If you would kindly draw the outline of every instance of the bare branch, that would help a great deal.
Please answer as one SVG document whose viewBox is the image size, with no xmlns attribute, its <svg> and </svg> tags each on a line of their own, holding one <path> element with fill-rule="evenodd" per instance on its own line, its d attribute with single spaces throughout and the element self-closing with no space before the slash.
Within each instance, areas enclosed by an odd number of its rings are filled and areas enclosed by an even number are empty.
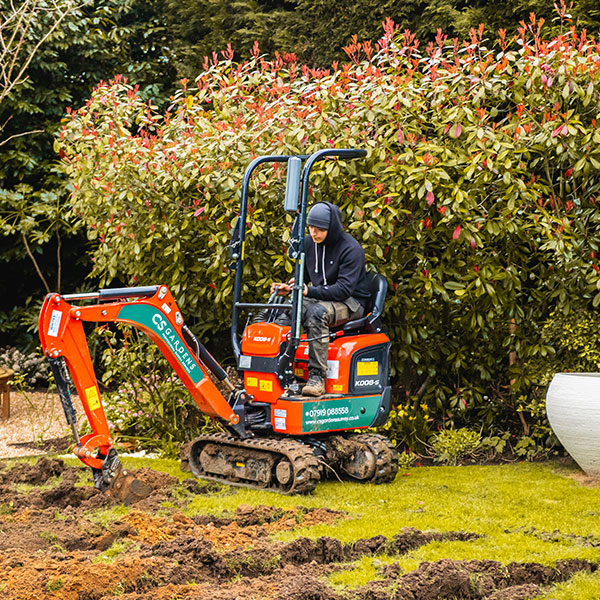
<svg viewBox="0 0 600 600">
<path fill-rule="evenodd" d="M 44 130 L 32 130 L 30 131 L 24 132 L 12 135 L 5 139 L 0 140 L 0 147 L 1 147 L 10 141 L 15 138 L 21 137 L 38 133 L 44 133 Z"/>
<path fill-rule="evenodd" d="M 50 289 L 48 284 L 41 270 L 39 265 L 32 252 L 25 234 L 21 233 L 22 240 L 25 247 L 26 251 L 34 266 L 36 271 L 42 282 L 45 288 L 47 293 L 50 293 Z"/>
<path fill-rule="evenodd" d="M 12 0 L 10 10 L 0 13 L 0 105 L 12 90 L 27 79 L 26 73 L 32 61 L 40 49 L 54 33 L 67 16 L 89 4 L 93 0 L 52 0 L 50 7 L 46 8 L 40 4 L 39 0 L 22 0 L 17 7 Z M 46 31 L 39 38 L 33 47 L 26 50 L 26 41 L 33 32 L 39 17 L 44 11 L 53 16 L 53 20 Z"/>
</svg>

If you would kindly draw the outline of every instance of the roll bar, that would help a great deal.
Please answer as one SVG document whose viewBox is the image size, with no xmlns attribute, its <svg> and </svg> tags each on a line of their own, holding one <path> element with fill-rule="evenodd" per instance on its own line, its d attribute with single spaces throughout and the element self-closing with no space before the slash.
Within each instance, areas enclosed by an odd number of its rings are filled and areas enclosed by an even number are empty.
<svg viewBox="0 0 600 600">
<path fill-rule="evenodd" d="M 232 266 L 236 271 L 233 294 L 233 308 L 231 334 L 232 345 L 237 361 L 241 353 L 238 337 L 238 323 L 240 309 L 253 308 L 276 308 L 280 310 L 292 310 L 291 336 L 282 361 L 280 372 L 288 370 L 298 345 L 300 337 L 304 267 L 304 238 L 306 234 L 306 223 L 310 174 L 315 163 L 329 157 L 348 159 L 360 158 L 368 155 L 365 149 L 322 149 L 310 155 L 273 155 L 257 157 L 247 167 L 242 181 L 240 215 L 235 225 L 230 248 L 231 256 L 234 261 Z M 253 172 L 260 165 L 266 163 L 287 162 L 294 158 L 305 162 L 301 172 L 294 166 L 300 177 L 300 182 L 288 173 L 286 185 L 286 193 L 285 210 L 291 210 L 290 199 L 295 197 L 295 193 L 288 193 L 288 186 L 300 185 L 300 206 L 297 210 L 299 223 L 297 231 L 299 240 L 298 251 L 295 257 L 295 282 L 292 292 L 291 305 L 286 305 L 271 303 L 244 303 L 240 302 L 245 252 L 245 238 L 249 189 L 249 183 Z"/>
</svg>

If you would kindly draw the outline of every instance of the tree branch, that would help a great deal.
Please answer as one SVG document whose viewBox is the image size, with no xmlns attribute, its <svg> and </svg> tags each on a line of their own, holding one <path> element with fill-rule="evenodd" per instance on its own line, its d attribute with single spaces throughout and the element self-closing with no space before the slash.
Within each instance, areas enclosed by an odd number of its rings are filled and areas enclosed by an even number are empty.
<svg viewBox="0 0 600 600">
<path fill-rule="evenodd" d="M 32 261 L 37 273 L 41 280 L 45 288 L 47 293 L 51 292 L 50 288 L 46 280 L 41 271 L 38 263 L 33 254 L 31 250 L 25 234 L 21 232 L 21 236 L 28 255 Z"/>
<path fill-rule="evenodd" d="M 0 140 L 0 147 L 4 145 L 14 138 L 16 138 L 39 133 L 44 133 L 44 130 L 31 130 L 33 131 L 24 132 L 12 135 L 4 140 Z M 2 128 L 0 128 L 1 132 Z"/>
<path fill-rule="evenodd" d="M 90 3 L 92 0 L 83 0 L 75 4 L 70 0 L 53 0 L 53 7 L 45 10 L 58 14 L 50 27 L 41 37 L 34 46 L 25 56 L 20 68 L 17 68 L 27 34 L 31 29 L 34 17 L 44 9 L 39 8 L 37 0 L 31 1 L 27 0 L 17 10 L 11 2 L 13 13 L 7 16 L 1 15 L 3 20 L 0 24 L 0 33 L 10 28 L 12 29 L 9 39 L 5 40 L 4 35 L 0 35 L 2 50 L 0 58 L 0 67 L 2 74 L 0 86 L 0 105 L 13 88 L 27 79 L 25 74 L 35 56 L 40 48 L 56 30 L 65 18 L 70 14 Z M 10 22 L 16 18 L 15 24 Z"/>
</svg>

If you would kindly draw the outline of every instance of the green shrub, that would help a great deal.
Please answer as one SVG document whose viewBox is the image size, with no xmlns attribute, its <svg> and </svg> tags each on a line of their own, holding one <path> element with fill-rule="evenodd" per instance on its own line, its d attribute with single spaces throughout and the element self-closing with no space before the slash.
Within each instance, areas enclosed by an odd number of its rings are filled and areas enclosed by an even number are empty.
<svg viewBox="0 0 600 600">
<path fill-rule="evenodd" d="M 469 456 L 475 456 L 480 447 L 481 440 L 479 433 L 464 428 L 455 430 L 453 429 L 446 429 L 441 431 L 433 437 L 431 444 L 435 454 L 434 461 L 448 464 L 455 465 L 462 459 Z"/>
<path fill-rule="evenodd" d="M 540 341 L 545 344 L 551 345 L 552 350 L 544 359 L 533 362 L 532 366 L 535 370 L 540 384 L 549 383 L 556 372 L 600 372 L 600 315 L 595 311 L 586 311 L 578 310 L 565 315 L 558 311 L 553 312 L 543 325 L 541 329 Z"/>
<path fill-rule="evenodd" d="M 253 157 L 264 154 L 307 154 L 326 146 L 367 148 L 367 159 L 343 164 L 334 160 L 318 163 L 310 186 L 314 200 L 328 199 L 340 205 L 349 231 L 363 243 L 368 264 L 386 276 L 390 284 L 386 315 L 393 344 L 392 364 L 402 397 L 418 397 L 443 425 L 493 428 L 495 422 L 524 432 L 531 415 L 520 400 L 538 383 L 528 365 L 551 355 L 553 342 L 540 340 L 542 325 L 556 310 L 563 314 L 600 305 L 600 268 L 595 257 L 600 241 L 600 121 L 600 53 L 598 44 L 576 28 L 552 39 L 544 39 L 541 24 L 532 16 L 513 40 L 501 31 L 495 43 L 484 42 L 484 29 L 472 30 L 465 43 L 439 36 L 425 48 L 409 32 L 399 33 L 389 20 L 377 45 L 354 42 L 347 47 L 351 63 L 320 71 L 299 64 L 291 54 L 269 61 L 254 51 L 248 61 L 235 63 L 229 50 L 207 61 L 193 84 L 184 81 L 164 114 L 141 99 L 133 85 L 121 78 L 97 87 L 86 106 L 70 111 L 56 145 L 73 188 L 73 203 L 85 222 L 94 248 L 94 273 L 104 284 L 116 279 L 134 284 L 168 284 L 201 338 L 229 327 L 233 278 L 227 252 L 230 229 L 238 211 L 237 197 L 244 169 Z M 248 296 L 265 299 L 271 280 L 286 276 L 291 266 L 283 252 L 292 216 L 282 214 L 284 169 L 260 168 L 251 186 L 246 282 Z"/>
<path fill-rule="evenodd" d="M 409 449 L 404 452 L 400 452 L 398 455 L 398 462 L 400 470 L 406 470 L 411 468 L 416 460 L 417 456 Z"/>
<path fill-rule="evenodd" d="M 431 434 L 429 409 L 427 404 L 421 402 L 416 398 L 410 398 L 404 403 L 400 403 L 391 410 L 388 421 L 379 430 L 387 436 L 397 447 L 406 448 L 409 455 L 412 455 L 411 451 L 416 452 L 424 450 L 427 445 L 427 441 Z"/>
<path fill-rule="evenodd" d="M 529 364 L 530 379 L 533 384 L 529 395 L 521 395 L 518 399 L 519 409 L 528 415 L 528 426 L 514 451 L 517 455 L 532 458 L 544 453 L 555 452 L 559 443 L 551 428 L 546 415 L 545 397 L 547 388 L 556 372 L 600 372 L 600 317 L 596 311 L 584 311 L 580 309 L 564 315 L 559 311 L 553 312 L 540 328 L 540 345 L 547 347 L 548 351 L 542 356 L 535 357 Z"/>
<path fill-rule="evenodd" d="M 19 382 L 20 387 L 31 388 L 48 384 L 49 368 L 47 359 L 38 352 L 25 353 L 13 347 L 0 348 L 0 367 L 6 367 L 14 371 L 16 375 L 15 379 Z"/>
</svg>

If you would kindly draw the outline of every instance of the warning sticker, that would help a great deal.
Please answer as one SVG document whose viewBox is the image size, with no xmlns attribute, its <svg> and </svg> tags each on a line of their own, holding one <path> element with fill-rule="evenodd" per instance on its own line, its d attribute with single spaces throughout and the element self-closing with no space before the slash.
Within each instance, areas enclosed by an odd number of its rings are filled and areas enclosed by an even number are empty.
<svg viewBox="0 0 600 600">
<path fill-rule="evenodd" d="M 339 361 L 327 360 L 327 368 L 326 379 L 339 379 Z"/>
<path fill-rule="evenodd" d="M 101 405 L 99 396 L 98 391 L 96 387 L 89 387 L 91 388 L 86 388 L 85 392 L 88 405 L 90 410 L 93 411 L 97 410 Z"/>
<path fill-rule="evenodd" d="M 286 418 L 276 417 L 275 419 L 274 428 L 280 430 L 285 430 L 286 428 Z"/>
<path fill-rule="evenodd" d="M 57 337 L 62 317 L 62 312 L 58 310 L 53 310 L 48 330 L 47 335 L 53 337 Z"/>
<path fill-rule="evenodd" d="M 272 392 L 273 390 L 273 385 L 272 381 L 266 380 L 261 380 L 260 383 L 259 387 L 260 391 Z"/>
<path fill-rule="evenodd" d="M 376 361 L 361 361 L 357 363 L 357 376 L 374 376 L 378 375 L 378 367 L 379 363 Z"/>
<path fill-rule="evenodd" d="M 255 377 L 247 377 L 246 380 L 246 385 L 249 387 L 257 387 L 258 383 L 258 379 Z"/>
</svg>

